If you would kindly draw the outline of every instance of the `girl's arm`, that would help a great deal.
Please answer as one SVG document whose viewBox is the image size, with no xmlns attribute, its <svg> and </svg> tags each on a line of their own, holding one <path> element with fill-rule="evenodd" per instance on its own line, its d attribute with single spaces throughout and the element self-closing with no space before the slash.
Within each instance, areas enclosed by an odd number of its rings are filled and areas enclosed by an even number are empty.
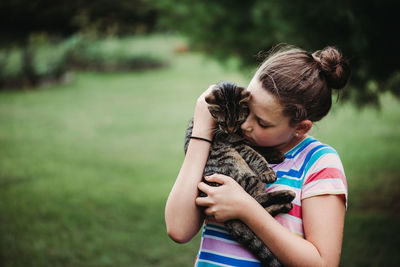
<svg viewBox="0 0 400 267">
<path fill-rule="evenodd" d="M 165 217 L 167 232 L 171 239 L 179 243 L 189 242 L 195 236 L 201 227 L 204 219 L 204 215 L 194 201 L 198 195 L 197 185 L 201 182 L 204 169 L 209 153 L 210 147 L 209 143 L 201 140 L 191 139 L 187 150 L 185 158 L 175 183 L 169 195 L 165 209 Z M 214 122 L 208 110 L 207 105 L 204 99 L 205 95 L 210 92 L 213 86 L 210 86 L 197 100 L 194 116 L 194 122 L 192 134 L 194 136 L 205 138 L 212 140 L 212 132 L 214 128 Z"/>
<path fill-rule="evenodd" d="M 223 184 L 219 187 L 211 187 L 204 183 L 199 183 L 199 189 L 209 196 L 195 199 L 198 205 L 209 207 L 205 210 L 206 215 L 214 216 L 216 220 L 223 221 L 236 218 L 241 220 L 249 226 L 285 266 L 338 266 L 340 259 L 344 220 L 345 208 L 344 201 L 340 196 L 330 195 L 317 196 L 306 199 L 302 201 L 303 222 L 305 234 L 305 239 L 291 232 L 276 221 L 263 207 L 244 191 L 242 187 L 231 178 L 223 175 L 218 174 L 212 176 L 207 180 Z"/>
</svg>

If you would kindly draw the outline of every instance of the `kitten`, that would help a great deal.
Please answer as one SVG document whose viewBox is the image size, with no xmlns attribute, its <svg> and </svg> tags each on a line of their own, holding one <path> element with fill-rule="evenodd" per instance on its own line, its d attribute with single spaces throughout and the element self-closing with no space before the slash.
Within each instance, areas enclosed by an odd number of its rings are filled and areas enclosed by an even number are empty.
<svg viewBox="0 0 400 267">
<path fill-rule="evenodd" d="M 285 158 L 278 150 L 271 148 L 257 148 L 253 149 L 247 141 L 241 136 L 240 126 L 246 119 L 249 113 L 248 101 L 250 97 L 250 92 L 229 82 L 223 82 L 216 85 L 212 92 L 205 98 L 210 112 L 216 122 L 215 132 L 208 160 L 205 167 L 204 176 L 220 173 L 231 177 L 234 179 L 273 216 L 282 212 L 289 212 L 292 207 L 291 201 L 295 198 L 295 193 L 289 190 L 284 190 L 266 193 L 266 184 L 276 181 L 276 173 L 270 168 L 266 159 L 254 149 L 258 149 L 261 153 L 265 153 L 266 158 L 272 162 L 279 163 Z M 251 230 L 248 226 L 239 220 L 229 220 L 224 223 L 227 230 L 235 240 L 249 249 L 260 261 L 263 266 L 282 266 L 276 258 L 264 244 Z M 192 119 L 186 132 L 185 147 L 186 153 L 192 131 L 193 123 Z M 208 184 L 215 186 L 219 186 L 219 184 L 208 182 L 204 179 L 202 180 Z M 199 196 L 206 196 L 204 192 L 199 192 Z"/>
</svg>

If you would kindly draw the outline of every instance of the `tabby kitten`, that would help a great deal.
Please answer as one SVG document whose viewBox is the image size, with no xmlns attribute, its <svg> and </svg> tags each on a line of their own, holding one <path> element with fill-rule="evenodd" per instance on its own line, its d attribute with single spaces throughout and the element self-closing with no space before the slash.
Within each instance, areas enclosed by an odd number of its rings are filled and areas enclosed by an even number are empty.
<svg viewBox="0 0 400 267">
<path fill-rule="evenodd" d="M 295 198 L 295 193 L 289 190 L 284 190 L 266 193 L 266 184 L 276 181 L 276 173 L 269 167 L 268 163 L 264 157 L 254 149 L 250 145 L 240 134 L 240 126 L 246 119 L 249 113 L 248 101 L 250 97 L 250 92 L 229 82 L 223 82 L 216 85 L 212 92 L 204 98 L 209 105 L 209 110 L 216 122 L 215 132 L 208 160 L 204 172 L 204 177 L 217 173 L 223 174 L 231 177 L 234 179 L 273 216 L 282 212 L 289 212 L 292 207 L 291 201 Z M 260 261 L 263 266 L 282 266 L 277 259 L 257 236 L 252 231 L 248 226 L 239 220 L 229 220 L 224 223 L 227 230 L 234 239 L 249 249 Z M 274 149 L 259 148 L 268 159 L 277 163 L 282 161 L 284 157 L 280 152 Z M 192 131 L 193 123 L 192 119 L 187 130 L 185 142 L 185 151 L 186 153 Z M 219 186 L 219 184 L 207 182 L 203 177 L 205 183 L 215 186 Z M 199 196 L 206 196 L 204 192 L 199 192 Z"/>
</svg>

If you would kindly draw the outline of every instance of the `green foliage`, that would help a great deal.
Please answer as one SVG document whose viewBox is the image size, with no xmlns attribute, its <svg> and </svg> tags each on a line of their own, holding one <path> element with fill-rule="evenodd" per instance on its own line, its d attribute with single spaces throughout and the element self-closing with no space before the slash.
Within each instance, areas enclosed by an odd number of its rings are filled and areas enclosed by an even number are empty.
<svg viewBox="0 0 400 267">
<path fill-rule="evenodd" d="M 162 59 L 145 51 L 135 51 L 126 44 L 132 42 L 132 38 L 127 37 L 123 38 L 110 37 L 103 39 L 94 39 L 80 34 L 73 36 L 66 41 L 71 48 L 68 54 L 68 63 L 71 68 L 78 69 L 101 71 L 145 70 L 146 69 L 162 67 L 166 64 Z"/>
<path fill-rule="evenodd" d="M 18 76 L 22 69 L 22 54 L 21 50 L 17 49 L 10 49 L 5 51 L 5 50 L 1 51 L 0 56 L 0 72 L 2 77 L 6 76 L 7 77 L 11 77 L 13 78 Z"/>
<path fill-rule="evenodd" d="M 35 42 L 31 42 L 30 44 L 23 47 L 0 50 L 0 88 L 10 87 L 12 88 L 31 87 L 38 86 L 44 83 L 55 82 L 60 81 L 66 72 L 67 68 L 67 51 L 63 45 L 57 44 L 51 44 L 47 42 L 43 42 L 39 43 Z"/>
<path fill-rule="evenodd" d="M 394 35 L 397 30 L 397 11 L 400 7 L 399 1 L 384 1 L 369 0 L 365 1 L 322 1 L 318 0 L 304 1 L 281 1 L 269 0 L 233 1 L 223 0 L 219 1 L 161 0 L 157 5 L 166 14 L 161 19 L 161 23 L 177 29 L 189 38 L 193 46 L 205 51 L 209 54 L 221 59 L 227 59 L 231 57 L 238 57 L 244 66 L 254 66 L 259 57 L 260 52 L 268 51 L 278 43 L 286 43 L 296 45 L 310 51 L 318 50 L 328 45 L 337 46 L 350 60 L 353 72 L 351 80 L 352 86 L 344 96 L 355 98 L 358 104 L 377 103 L 379 93 L 388 90 L 395 92 L 399 91 L 398 82 L 395 88 L 391 87 L 388 83 L 392 77 L 398 75 L 400 54 L 398 47 L 399 43 L 395 41 Z M 377 90 L 371 91 L 367 85 L 371 81 L 377 84 Z"/>
</svg>

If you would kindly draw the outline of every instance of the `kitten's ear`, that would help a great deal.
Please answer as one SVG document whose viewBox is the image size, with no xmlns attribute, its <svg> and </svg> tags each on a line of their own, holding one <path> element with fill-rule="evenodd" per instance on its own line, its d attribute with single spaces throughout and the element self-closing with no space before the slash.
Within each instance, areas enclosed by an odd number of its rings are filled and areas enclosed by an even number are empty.
<svg viewBox="0 0 400 267">
<path fill-rule="evenodd" d="M 244 89 L 244 90 L 241 91 L 240 95 L 240 99 L 239 104 L 243 103 L 247 103 L 249 101 L 250 97 L 250 93 L 249 91 Z"/>
<path fill-rule="evenodd" d="M 217 105 L 216 97 L 214 93 L 215 92 L 213 92 L 209 93 L 206 97 L 205 95 L 205 101 L 210 105 Z"/>
</svg>

